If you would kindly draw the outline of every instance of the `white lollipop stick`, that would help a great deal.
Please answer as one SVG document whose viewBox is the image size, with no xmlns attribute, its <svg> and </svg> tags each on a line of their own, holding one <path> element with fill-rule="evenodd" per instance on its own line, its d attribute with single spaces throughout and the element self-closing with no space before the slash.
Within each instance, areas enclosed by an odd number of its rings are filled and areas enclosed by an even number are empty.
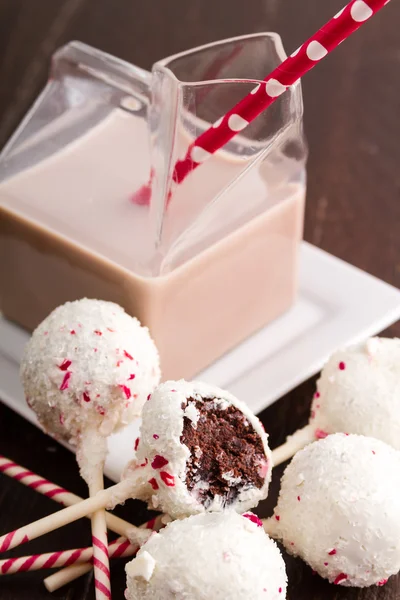
<svg viewBox="0 0 400 600">
<path fill-rule="evenodd" d="M 84 499 L 55 484 L 50 481 L 1 455 L 0 456 L 0 472 L 30 488 L 55 501 L 64 506 L 70 506 L 83 501 Z M 106 512 L 106 521 L 108 529 L 120 535 L 131 539 L 139 532 L 137 527 L 130 523 L 112 514 Z M 139 540 L 142 541 L 142 535 Z"/>
<path fill-rule="evenodd" d="M 314 428 L 308 425 L 303 428 L 295 432 L 293 435 L 289 436 L 284 444 L 272 451 L 272 459 L 274 467 L 278 466 L 292 457 L 300 450 L 316 439 Z"/>
<path fill-rule="evenodd" d="M 118 504 L 124 502 L 129 498 L 134 496 L 142 483 L 141 474 L 137 473 L 136 475 L 113 486 L 105 490 L 100 491 L 94 496 L 74 505 L 22 527 L 0 537 L 0 552 L 4 552 L 43 535 L 106 507 L 113 508 Z"/>
</svg>

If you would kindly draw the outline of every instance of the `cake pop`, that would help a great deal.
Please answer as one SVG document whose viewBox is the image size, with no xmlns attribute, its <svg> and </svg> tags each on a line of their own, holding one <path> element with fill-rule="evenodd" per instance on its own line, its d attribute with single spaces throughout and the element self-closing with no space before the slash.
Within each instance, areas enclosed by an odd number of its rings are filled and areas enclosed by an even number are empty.
<svg viewBox="0 0 400 600">
<path fill-rule="evenodd" d="M 313 443 L 297 453 L 285 471 L 282 479 L 280 493 L 274 516 L 266 522 L 265 528 L 273 537 L 281 540 L 289 553 L 299 556 L 323 577 L 338 585 L 362 587 L 384 584 L 390 576 L 397 573 L 400 567 L 400 453 L 380 440 L 357 435 L 348 435 L 338 433 Z"/>
<path fill-rule="evenodd" d="M 221 513 L 205 513 L 169 523 L 160 533 L 152 535 L 139 551 L 137 557 L 126 566 L 127 578 L 127 589 L 125 594 L 126 600 L 171 600 L 179 598 L 189 598 L 193 600 L 250 600 L 285 600 L 287 580 L 284 561 L 277 546 L 264 532 L 259 521 L 255 515 L 247 514 L 250 519 L 229 510 Z"/>
<path fill-rule="evenodd" d="M 121 482 L 76 505 L 65 509 L 19 529 L 18 536 L 19 543 L 37 537 L 104 507 L 112 508 L 130 498 L 138 498 L 147 501 L 150 507 L 163 511 L 173 518 L 179 518 L 207 511 L 219 511 L 229 508 L 241 513 L 254 507 L 267 496 L 272 467 L 268 438 L 259 420 L 254 416 L 246 405 L 227 392 L 204 383 L 179 381 L 169 381 L 158 386 L 145 404 L 142 414 L 142 438 L 136 440 L 137 456 L 127 469 Z"/>
<path fill-rule="evenodd" d="M 55 309 L 36 329 L 26 347 L 21 366 L 21 377 L 28 404 L 32 408 L 44 430 L 60 440 L 76 446 L 78 462 L 82 476 L 88 484 L 90 497 L 103 489 L 103 471 L 107 450 L 107 436 L 130 422 L 135 415 L 139 415 L 144 402 L 159 381 L 160 376 L 158 352 L 146 328 L 142 327 L 137 319 L 130 316 L 118 305 L 104 301 L 83 299 L 73 302 L 69 302 Z M 92 518 L 92 534 L 94 546 L 96 597 L 101 598 L 108 596 L 109 578 L 105 575 L 109 565 L 104 550 L 108 546 L 104 510 L 95 513 Z M 97 568 L 101 561 L 104 569 Z"/>
<path fill-rule="evenodd" d="M 294 455 L 296 451 L 315 440 L 337 432 L 360 434 L 377 438 L 400 450 L 400 339 L 372 338 L 358 346 L 336 352 L 329 360 L 322 371 L 313 400 L 309 424 L 288 438 L 285 444 L 273 451 L 273 461 L 276 466 Z"/>
<path fill-rule="evenodd" d="M 151 509 L 160 507 L 174 519 L 208 510 L 212 511 L 231 507 L 240 512 L 251 509 L 267 496 L 272 466 L 267 436 L 261 423 L 245 404 L 226 391 L 200 382 L 170 381 L 158 386 L 144 407 L 140 441 L 138 445 L 137 460 L 133 465 L 149 463 L 151 489 L 144 487 L 138 497 L 148 501 Z"/>
</svg>

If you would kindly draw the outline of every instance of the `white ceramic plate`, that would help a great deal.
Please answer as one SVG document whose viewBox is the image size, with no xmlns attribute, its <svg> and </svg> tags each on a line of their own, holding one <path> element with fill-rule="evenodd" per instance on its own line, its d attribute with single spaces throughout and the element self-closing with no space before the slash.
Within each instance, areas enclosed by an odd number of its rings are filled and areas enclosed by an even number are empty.
<svg viewBox="0 0 400 600">
<path fill-rule="evenodd" d="M 318 371 L 336 348 L 359 342 L 381 331 L 400 318 L 400 291 L 389 285 L 304 242 L 301 249 L 299 298 L 292 309 L 217 361 L 209 368 L 198 374 L 197 378 L 230 390 L 234 394 L 245 400 L 255 412 L 259 412 Z M 7 405 L 35 424 L 35 417 L 25 403 L 18 375 L 19 363 L 23 347 L 28 338 L 28 333 L 0 318 L 0 397 Z M 123 431 L 110 438 L 106 473 L 112 480 L 118 480 L 122 469 L 132 456 L 134 440 L 138 437 L 139 419 Z"/>
</svg>

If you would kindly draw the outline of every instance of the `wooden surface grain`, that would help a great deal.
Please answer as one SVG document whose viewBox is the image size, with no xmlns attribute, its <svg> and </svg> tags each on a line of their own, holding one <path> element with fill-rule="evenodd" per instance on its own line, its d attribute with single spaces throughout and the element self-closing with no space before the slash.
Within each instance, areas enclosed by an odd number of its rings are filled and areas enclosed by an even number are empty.
<svg viewBox="0 0 400 600">
<path fill-rule="evenodd" d="M 400 99 L 400 38 L 398 32 L 400 1 L 395 0 L 304 79 L 305 127 L 310 149 L 305 239 L 394 285 L 400 286 Z M 123 0 L 0 0 L 0 147 L 4 144 L 45 82 L 51 53 L 69 40 L 78 39 L 146 68 L 156 60 L 196 45 L 235 35 L 268 30 L 281 32 L 287 51 L 292 51 L 342 6 L 341 0 L 253 0 L 249 3 L 242 0 L 185 0 L 136 2 Z M 72 455 L 0 404 L 0 452 L 77 493 L 86 494 Z M 289 577 L 288 600 L 400 600 L 400 577 L 393 577 L 385 587 L 360 590 L 328 585 L 299 560 L 286 557 Z M 0 534 L 57 509 L 51 501 L 0 475 Z M 315 381 L 308 381 L 261 414 L 262 419 L 271 436 L 272 448 L 282 442 L 287 435 L 306 422 Z M 0 578 L 0 600 L 44 600 L 52 597 L 41 584 L 42 573 Z M 25 546 L 31 553 L 74 547 L 88 543 L 90 539 L 89 523 L 81 521 Z M 94 599 L 92 580 L 89 575 L 52 595 L 63 600 Z M 123 561 L 113 564 L 113 598 L 123 599 L 124 575 Z M 117 512 L 138 523 L 145 518 L 145 512 L 141 503 L 129 502 Z M 258 511 L 261 516 L 270 514 L 275 501 L 281 471 L 280 467 L 274 472 L 273 493 Z M 398 323 L 388 331 L 388 335 L 400 335 Z"/>
</svg>

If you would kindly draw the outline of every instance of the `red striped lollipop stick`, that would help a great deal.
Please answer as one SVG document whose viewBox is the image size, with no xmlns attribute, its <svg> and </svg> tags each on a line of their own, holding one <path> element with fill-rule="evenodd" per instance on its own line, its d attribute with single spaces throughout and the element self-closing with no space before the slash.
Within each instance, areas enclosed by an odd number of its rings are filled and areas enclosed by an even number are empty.
<svg viewBox="0 0 400 600">
<path fill-rule="evenodd" d="M 177 184 L 181 183 L 187 176 L 191 172 L 232 139 L 238 132 L 243 130 L 261 113 L 277 100 L 288 88 L 294 84 L 305 74 L 314 67 L 328 54 L 360 27 L 366 21 L 391 0 L 353 0 L 338 13 L 270 74 L 245 97 L 201 135 L 190 145 L 184 158 L 176 162 L 173 173 L 173 181 Z M 151 178 L 149 183 L 143 186 L 132 197 L 133 202 L 140 204 L 149 203 L 151 190 Z"/>
<path fill-rule="evenodd" d="M 82 571 L 82 574 L 87 572 L 92 568 L 93 556 L 93 547 L 88 547 L 47 553 L 20 557 L 16 557 L 0 560 L 0 576 L 45 569 L 52 569 L 64 567 L 64 571 L 69 567 L 79 565 Z M 134 555 L 140 546 L 136 543 L 132 544 L 126 537 L 120 537 L 109 544 L 108 549 L 110 558 L 129 557 Z M 140 527 L 151 530 L 158 530 L 162 525 L 161 517 L 149 521 Z M 57 575 L 47 579 L 55 586 L 60 580 L 60 575 L 64 572 L 61 571 Z M 51 592 L 59 588 L 53 586 Z M 73 573 L 69 568 L 68 572 Z"/>
<path fill-rule="evenodd" d="M 88 563 L 93 561 L 93 547 L 88 547 L 62 551 L 13 558 L 0 560 L 0 576 L 44 569 L 66 567 L 77 564 Z M 132 556 L 136 551 L 138 546 L 130 543 L 126 538 L 121 537 L 110 543 L 108 548 L 110 558 L 118 556 Z M 91 565 L 87 566 L 90 570 Z"/>
<path fill-rule="evenodd" d="M 90 563 L 68 566 L 46 578 L 43 583 L 49 592 L 53 592 L 90 571 L 92 567 Z M 159 516 L 142 525 L 141 528 L 153 531 L 157 531 L 164 526 L 163 517 Z M 111 552 L 111 544 L 109 547 L 110 554 L 110 558 L 115 558 L 119 556 L 123 557 L 132 555 L 128 549 L 122 553 L 123 545 L 121 545 Z M 132 544 L 135 549 L 134 555 L 139 548 L 139 544 Z"/>
<path fill-rule="evenodd" d="M 0 455 L 0 472 L 51 499 L 64 506 L 70 506 L 77 504 L 84 499 L 79 496 L 74 494 L 25 468 L 4 456 Z M 132 535 L 136 528 L 134 525 L 116 516 L 106 512 L 106 519 L 107 527 L 112 531 L 122 536 Z"/>
</svg>

